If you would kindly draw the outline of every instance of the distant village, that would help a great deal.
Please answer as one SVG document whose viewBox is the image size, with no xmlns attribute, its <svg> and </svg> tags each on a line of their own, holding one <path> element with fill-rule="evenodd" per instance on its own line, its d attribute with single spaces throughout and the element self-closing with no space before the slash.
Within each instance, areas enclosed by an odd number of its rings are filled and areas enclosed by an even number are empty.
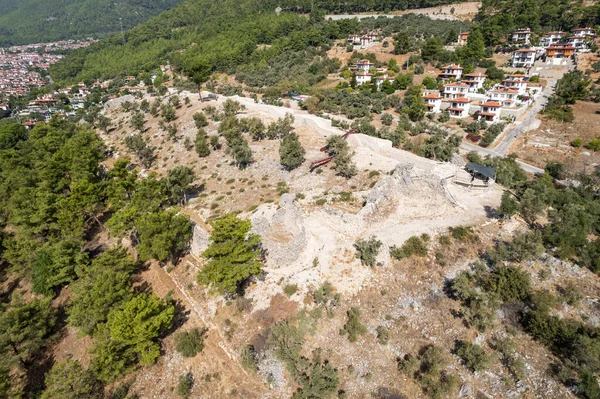
<svg viewBox="0 0 600 399">
<path fill-rule="evenodd" d="M 32 88 L 40 88 L 45 86 L 47 82 L 40 73 L 40 71 L 47 71 L 50 66 L 64 57 L 59 52 L 67 50 L 72 50 L 89 46 L 97 40 L 91 39 L 77 41 L 75 40 L 67 40 L 49 43 L 44 43 L 32 44 L 21 46 L 14 46 L 7 48 L 0 48 L 0 100 L 4 99 L 4 101 L 10 96 L 23 96 L 28 94 Z"/>
<path fill-rule="evenodd" d="M 480 72 L 463 74 L 464 68 L 460 65 L 452 64 L 443 66 L 436 79 L 444 85 L 438 90 L 425 90 L 423 100 L 429 112 L 435 114 L 447 111 L 451 118 L 464 118 L 471 116 L 478 120 L 494 123 L 502 120 L 511 121 L 521 115 L 533 100 L 541 91 L 539 86 L 530 86 L 530 71 L 537 60 L 555 66 L 567 65 L 570 60 L 576 63 L 576 53 L 590 52 L 597 36 L 594 28 L 574 28 L 571 33 L 559 31 L 549 32 L 540 37 L 535 37 L 533 32 L 528 28 L 520 29 L 507 36 L 506 47 L 499 47 L 497 51 L 512 51 L 512 56 L 506 65 L 515 68 L 524 68 L 523 72 L 505 76 L 503 81 L 485 90 L 484 85 L 487 76 Z M 350 69 L 358 86 L 375 82 L 376 87 L 379 91 L 385 82 L 395 80 L 387 76 L 387 68 L 376 68 L 371 60 L 363 59 L 354 63 Z M 355 50 L 368 48 L 382 39 L 375 33 L 364 35 L 349 35 L 348 44 Z M 461 32 L 455 45 L 462 46 L 467 44 L 470 32 Z"/>
<path fill-rule="evenodd" d="M 524 69 L 517 73 L 509 74 L 500 82 L 492 86 L 484 85 L 487 77 L 483 72 L 465 73 L 463 66 L 455 64 L 444 65 L 437 77 L 441 89 L 425 90 L 422 98 L 430 114 L 447 113 L 450 118 L 465 118 L 470 117 L 492 123 L 503 121 L 510 122 L 518 118 L 541 92 L 536 75 L 530 76 L 530 71 L 536 61 L 558 66 L 567 64 L 567 59 L 576 62 L 576 54 L 590 51 L 597 33 L 592 28 L 578 28 L 569 33 L 559 31 L 546 33 L 537 38 L 531 30 L 524 28 L 509 35 L 505 43 L 496 51 L 511 51 L 512 55 L 506 66 Z M 46 71 L 50 65 L 59 61 L 63 56 L 52 52 L 89 46 L 95 41 L 91 39 L 84 41 L 66 41 L 0 48 L 0 110 L 10 113 L 28 127 L 32 127 L 36 122 L 50 120 L 54 114 L 70 116 L 83 108 L 91 89 L 107 89 L 109 82 L 95 82 L 89 87 L 82 83 L 64 88 L 30 101 L 24 109 L 10 110 L 7 100 L 8 96 L 22 96 L 28 94 L 32 87 L 40 88 L 47 84 L 38 71 Z M 349 68 L 357 86 L 374 83 L 378 91 L 392 82 L 395 78 L 389 77 L 386 66 L 378 67 L 369 59 L 360 59 Z M 367 49 L 384 39 L 379 33 L 348 36 L 348 45 L 353 50 Z M 134 76 L 127 76 L 119 88 L 118 95 L 140 92 L 147 93 L 147 87 Z M 456 45 L 466 45 L 470 32 L 460 32 Z M 302 101 L 309 96 L 298 96 L 297 100 Z"/>
</svg>

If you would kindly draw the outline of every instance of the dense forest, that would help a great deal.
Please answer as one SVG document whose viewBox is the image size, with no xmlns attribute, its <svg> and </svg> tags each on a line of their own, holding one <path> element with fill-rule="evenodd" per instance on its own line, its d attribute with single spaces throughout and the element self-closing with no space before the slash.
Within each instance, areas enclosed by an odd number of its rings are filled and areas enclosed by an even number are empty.
<svg viewBox="0 0 600 399">
<path fill-rule="evenodd" d="M 275 3 L 262 2 L 259 7 L 252 1 L 234 2 L 208 2 L 204 0 L 186 2 L 125 33 L 124 47 L 121 37 L 117 36 L 76 52 L 62 62 L 51 68 L 51 75 L 57 81 L 86 80 L 111 77 L 151 70 L 168 61 L 199 84 L 206 81 L 213 72 L 224 72 L 232 74 L 238 70 L 266 66 L 280 56 L 313 48 L 326 49 L 333 45 L 333 40 L 343 38 L 352 33 L 380 28 L 389 34 L 402 30 L 414 33 L 427 24 L 433 34 L 446 35 L 451 30 L 465 29 L 469 25 L 458 21 L 438 21 L 434 23 L 425 17 L 407 16 L 390 20 L 372 20 L 368 21 L 346 20 L 331 22 L 324 21 L 322 9 L 311 13 L 309 19 L 297 13 L 285 12 L 278 16 L 274 13 Z M 258 45 L 270 45 L 266 49 Z"/>
<path fill-rule="evenodd" d="M 166 10 L 181 2 L 181 0 L 129 0 L 116 2 L 104 0 L 0 0 L 0 46 L 26 44 L 89 37 L 100 38 L 119 32 L 122 24 L 124 29 L 129 29 Z"/>
<path fill-rule="evenodd" d="M 36 397 L 40 389 L 40 367 L 48 362 L 45 350 L 59 339 L 60 330 L 67 324 L 78 328 L 81 334 L 93 337 L 93 360 L 89 370 L 83 370 L 78 362 L 56 363 L 50 374 L 57 384 L 78 385 L 90 395 L 83 396 L 83 391 L 63 396 L 46 392 L 44 397 L 100 397 L 101 383 L 112 381 L 137 366 L 154 364 L 160 353 L 158 338 L 171 328 L 175 312 L 174 301 L 158 299 L 146 286 L 133 288 L 134 276 L 146 260 L 153 259 L 175 262 L 186 248 L 191 235 L 190 221 L 172 207 L 180 203 L 194 178 L 189 168 L 175 168 L 163 179 L 152 176 L 141 181 L 125 159 L 117 161 L 111 170 L 102 165 L 105 154 L 104 145 L 94 131 L 68 121 L 54 120 L 49 124 L 40 124 L 28 132 L 18 123 L 3 123 L 0 127 L 0 278 L 4 285 L 1 298 L 0 333 L 0 397 Z M 121 245 L 110 247 L 93 242 L 95 236 L 107 231 L 114 238 L 126 237 L 133 245 L 135 258 Z M 50 303 L 68 284 L 70 300 L 57 306 Z M 51 392 L 53 384 L 46 380 Z"/>
</svg>

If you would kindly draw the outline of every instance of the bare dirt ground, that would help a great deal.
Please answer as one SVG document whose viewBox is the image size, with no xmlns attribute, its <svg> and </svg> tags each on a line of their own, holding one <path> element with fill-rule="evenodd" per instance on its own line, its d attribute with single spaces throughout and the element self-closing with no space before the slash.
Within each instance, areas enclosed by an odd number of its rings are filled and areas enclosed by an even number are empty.
<svg viewBox="0 0 600 399">
<path fill-rule="evenodd" d="M 393 14 L 399 14 L 399 15 L 411 13 L 429 16 L 433 19 L 444 19 L 452 17 L 465 21 L 469 21 L 473 19 L 481 6 L 481 2 L 462 2 L 464 3 L 452 4 L 443 6 L 424 8 L 414 10 L 398 11 Z M 447 18 L 442 18 L 443 15 Z"/>
<path fill-rule="evenodd" d="M 589 73 L 590 78 L 594 81 L 598 80 L 600 77 L 600 72 L 595 72 L 592 67 L 592 63 L 593 64 L 600 61 L 600 58 L 597 53 L 582 53 L 577 55 L 578 65 L 578 69 L 584 72 Z"/>
<path fill-rule="evenodd" d="M 542 168 L 549 162 L 559 162 L 565 164 L 567 170 L 573 174 L 593 172 L 593 168 L 600 163 L 600 154 L 583 148 L 574 148 L 569 144 L 574 140 L 580 138 L 586 143 L 595 138 L 599 137 L 600 125 L 600 114 L 596 112 L 600 107 L 595 103 L 578 101 L 573 107 L 574 123 L 562 123 L 543 117 L 541 126 L 537 129 L 529 132 L 513 144 L 511 151 L 517 153 L 520 159 L 531 164 Z"/>
<path fill-rule="evenodd" d="M 500 317 L 496 326 L 485 334 L 478 334 L 451 315 L 460 306 L 443 292 L 445 280 L 468 268 L 481 249 L 499 237 L 507 238 L 524 225 L 516 219 L 502 224 L 488 219 L 490 211 L 498 205 L 502 190 L 498 187 L 476 192 L 447 183 L 460 166 L 425 159 L 391 147 L 389 142 L 358 134 L 348 138 L 360 174 L 347 181 L 326 166 L 321 173 L 309 173 L 306 163 L 292 173 L 280 169 L 277 140 L 250 142 L 256 161 L 243 171 L 233 166 L 223 148 L 202 159 L 184 145 L 185 137 L 194 139 L 196 131 L 191 115 L 209 105 L 219 107 L 224 100 L 201 104 L 193 94 L 184 93 L 193 101 L 177 111 L 180 139 L 175 143 L 168 141 L 156 118 L 150 118 L 145 134 L 158 149 L 156 173 L 163 174 L 175 165 L 192 166 L 205 189 L 200 196 L 191 200 L 183 212 L 204 229 L 210 217 L 229 211 L 241 211 L 240 217 L 251 218 L 269 252 L 264 275 L 249 286 L 244 299 L 230 300 L 210 294 L 194 280 L 204 261 L 191 253 L 172 269 L 153 264 L 140 275 L 161 298 L 171 293 L 185 310 L 176 328 L 209 327 L 204 352 L 191 359 L 182 358 L 174 349 L 173 335 L 164 338 L 163 355 L 156 365 L 140 370 L 127 378 L 135 380 L 131 390 L 143 398 L 177 398 L 174 388 L 180 375 L 191 371 L 196 381 L 190 397 L 207 398 L 289 398 L 297 387 L 281 363 L 268 351 L 265 342 L 270 328 L 277 320 L 294 316 L 300 309 L 314 310 L 312 291 L 329 281 L 343 298 L 330 317 L 323 312 L 312 335 L 308 335 L 303 353 L 309 357 L 312 349 L 321 348 L 325 357 L 338 369 L 341 383 L 349 398 L 386 397 L 420 398 L 425 396 L 416 382 L 397 372 L 396 359 L 431 342 L 450 350 L 457 339 L 475 340 L 492 353 L 488 342 L 493 333 L 505 334 L 512 319 Z M 480 392 L 490 397 L 574 397 L 568 390 L 544 374 L 552 355 L 513 327 L 519 355 L 526 364 L 526 378 L 517 384 L 496 356 L 487 371 L 472 375 L 453 354 L 449 370 L 459 375 L 460 385 L 474 397 Z M 267 123 L 292 111 L 295 117 L 295 129 L 310 161 L 324 156 L 319 150 L 328 135 L 342 133 L 326 120 L 299 110 L 256 104 L 249 98 L 235 98 L 248 108 L 238 117 L 257 116 Z M 388 248 L 422 232 L 431 235 L 428 257 L 396 261 L 389 258 Z M 542 283 L 552 289 L 566 278 L 590 281 L 582 290 L 586 296 L 598 291 L 597 282 L 584 270 L 557 263 L 553 267 L 551 277 Z M 436 240 L 450 225 L 475 225 L 480 242 L 442 247 Z M 384 243 L 375 268 L 361 265 L 353 245 L 356 239 L 374 235 Z M 368 332 L 352 344 L 339 334 L 351 306 L 359 307 Z M 105 112 L 120 127 L 102 136 L 117 151 L 115 156 L 126 156 L 122 133 L 130 116 L 115 108 Z M 240 367 L 239 349 L 250 343 L 260 352 L 258 374 Z M 576 315 L 584 309 L 594 324 L 600 321 L 599 311 L 586 301 L 579 307 L 559 310 Z M 375 330 L 380 324 L 391 331 L 388 345 L 378 345 Z M 282 292 L 287 284 L 297 284 L 298 291 L 289 298 Z M 548 265 L 532 264 L 528 270 L 534 276 Z M 448 266 L 441 267 L 434 257 L 441 251 Z M 219 123 L 211 122 L 206 131 L 214 135 Z M 60 345 L 75 346 L 72 334 Z M 279 196 L 286 190 L 297 197 Z M 327 201 L 317 206 L 317 199 Z M 77 359 L 84 355 L 72 353 Z"/>
<path fill-rule="evenodd" d="M 481 6 L 481 2 L 463 2 L 465 3 L 451 4 L 442 6 L 405 10 L 404 11 L 400 10 L 389 13 L 368 13 L 348 15 L 327 15 L 326 18 L 338 19 L 358 17 L 360 18 L 383 15 L 393 16 L 395 15 L 416 14 L 428 16 L 432 19 L 457 20 L 472 20 L 475 16 Z"/>
</svg>

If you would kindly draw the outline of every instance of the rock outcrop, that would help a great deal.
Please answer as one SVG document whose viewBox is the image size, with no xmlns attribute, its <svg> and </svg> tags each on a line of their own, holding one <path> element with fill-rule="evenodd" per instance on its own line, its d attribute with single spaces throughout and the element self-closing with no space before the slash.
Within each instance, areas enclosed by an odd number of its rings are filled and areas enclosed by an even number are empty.
<svg viewBox="0 0 600 399">
<path fill-rule="evenodd" d="M 286 266 L 295 261 L 307 245 L 307 240 L 303 214 L 294 194 L 283 194 L 280 199 L 279 207 L 273 204 L 267 204 L 260 206 L 257 210 L 251 217 L 253 227 L 252 232 L 258 234 L 262 237 L 263 248 L 268 252 L 268 261 L 271 267 Z"/>
</svg>

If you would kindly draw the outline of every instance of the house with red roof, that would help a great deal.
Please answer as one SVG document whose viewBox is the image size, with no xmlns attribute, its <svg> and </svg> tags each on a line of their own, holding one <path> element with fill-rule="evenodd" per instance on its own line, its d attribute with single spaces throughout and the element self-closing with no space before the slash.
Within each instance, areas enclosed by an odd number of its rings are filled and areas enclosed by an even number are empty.
<svg viewBox="0 0 600 399">
<path fill-rule="evenodd" d="M 480 120 L 482 119 L 488 122 L 492 122 L 493 123 L 497 122 L 500 118 L 500 114 L 502 106 L 499 102 L 488 100 L 480 105 L 480 111 L 477 112 L 477 119 Z"/>
<path fill-rule="evenodd" d="M 422 96 L 423 99 L 428 109 L 428 112 L 435 113 L 439 113 L 441 110 L 442 100 L 442 96 L 438 93 L 430 93 Z"/>
<path fill-rule="evenodd" d="M 464 79 L 460 82 L 468 85 L 471 92 L 475 92 L 481 88 L 483 88 L 483 85 L 487 76 L 479 71 L 478 73 L 474 73 L 463 75 Z"/>
<path fill-rule="evenodd" d="M 451 117 L 460 118 L 465 118 L 469 116 L 471 100 L 462 96 L 461 98 L 457 98 L 450 100 L 450 106 L 447 110 L 449 111 Z"/>
<path fill-rule="evenodd" d="M 451 83 L 444 85 L 443 95 L 445 99 L 452 99 L 461 97 L 465 97 L 468 92 L 470 87 L 468 84 L 460 82 Z"/>
<path fill-rule="evenodd" d="M 460 80 L 462 75 L 463 69 L 459 64 L 450 64 L 446 66 L 445 65 L 442 69 L 442 73 L 438 74 L 438 78 L 443 79 L 448 79 L 453 78 L 457 80 Z"/>
</svg>

